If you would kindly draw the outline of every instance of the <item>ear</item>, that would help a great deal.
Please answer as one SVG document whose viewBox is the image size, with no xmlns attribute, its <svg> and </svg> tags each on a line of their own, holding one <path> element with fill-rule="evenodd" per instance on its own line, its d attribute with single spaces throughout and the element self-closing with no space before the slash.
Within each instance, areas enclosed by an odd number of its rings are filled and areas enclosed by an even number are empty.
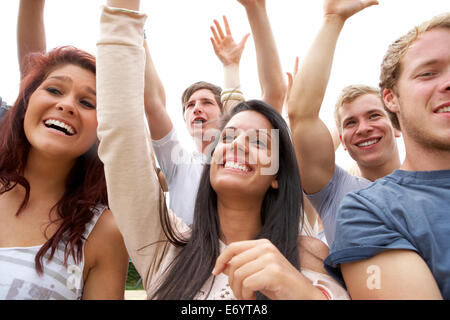
<svg viewBox="0 0 450 320">
<path fill-rule="evenodd" d="M 383 100 L 385 104 L 385 105 L 390 111 L 394 113 L 398 113 L 399 111 L 399 106 L 398 99 L 393 90 L 391 89 L 384 89 L 383 92 Z"/>
<path fill-rule="evenodd" d="M 401 131 L 395 128 L 394 129 L 394 134 L 395 138 L 400 138 L 402 135 Z"/>
<path fill-rule="evenodd" d="M 279 187 L 277 178 L 275 177 L 271 184 L 271 187 L 274 189 L 278 189 Z"/>
</svg>

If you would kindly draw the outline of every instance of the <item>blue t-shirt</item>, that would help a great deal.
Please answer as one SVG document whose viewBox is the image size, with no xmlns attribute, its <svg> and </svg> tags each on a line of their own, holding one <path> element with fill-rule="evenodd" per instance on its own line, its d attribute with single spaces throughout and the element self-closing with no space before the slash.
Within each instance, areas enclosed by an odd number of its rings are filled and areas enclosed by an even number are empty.
<svg viewBox="0 0 450 320">
<path fill-rule="evenodd" d="M 380 179 L 369 186 L 358 191 L 349 193 L 342 202 L 338 215 L 336 229 L 336 236 L 330 251 L 330 255 L 325 259 L 325 267 L 330 274 L 342 282 L 342 276 L 339 268 L 340 264 L 368 259 L 386 250 L 393 249 L 403 249 L 415 251 L 424 259 L 432 273 L 444 298 L 450 300 L 450 170 L 432 171 L 409 171 L 397 170 L 390 175 Z"/>
</svg>

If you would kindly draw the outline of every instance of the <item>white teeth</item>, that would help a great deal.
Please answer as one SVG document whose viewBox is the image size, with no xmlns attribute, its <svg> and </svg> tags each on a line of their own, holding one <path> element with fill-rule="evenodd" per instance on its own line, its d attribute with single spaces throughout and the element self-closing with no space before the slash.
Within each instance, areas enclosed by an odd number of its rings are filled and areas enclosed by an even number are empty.
<svg viewBox="0 0 450 320">
<path fill-rule="evenodd" d="M 448 107 L 441 108 L 436 112 L 439 113 L 450 112 L 450 106 L 446 106 Z"/>
<path fill-rule="evenodd" d="M 372 139 L 374 140 L 370 140 L 359 144 L 357 144 L 357 146 L 362 147 L 369 146 L 378 142 L 378 139 Z"/>
<path fill-rule="evenodd" d="M 245 165 L 241 165 L 238 163 L 230 161 L 229 161 L 225 163 L 224 167 L 226 168 L 230 168 L 237 169 L 242 171 L 247 172 L 249 171 Z"/>
<path fill-rule="evenodd" d="M 71 135 L 73 135 L 75 132 L 75 130 L 70 126 L 60 121 L 52 119 L 48 119 L 50 120 L 46 120 L 45 123 L 47 125 L 52 125 L 60 127 L 64 129 Z"/>
</svg>

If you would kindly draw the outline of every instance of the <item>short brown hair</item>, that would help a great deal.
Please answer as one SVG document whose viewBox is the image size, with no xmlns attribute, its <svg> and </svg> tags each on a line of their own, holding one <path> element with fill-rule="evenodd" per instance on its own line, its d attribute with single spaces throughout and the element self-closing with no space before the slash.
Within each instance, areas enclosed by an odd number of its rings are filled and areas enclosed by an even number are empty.
<svg viewBox="0 0 450 320">
<path fill-rule="evenodd" d="M 195 92 L 201 89 L 207 89 L 213 92 L 215 99 L 221 110 L 222 111 L 223 106 L 221 102 L 221 94 L 222 90 L 220 87 L 210 83 L 204 81 L 200 81 L 191 85 L 187 88 L 185 90 L 182 95 L 182 107 L 183 117 L 184 119 L 185 106 L 189 99 L 192 95 Z"/>
<path fill-rule="evenodd" d="M 408 33 L 399 38 L 390 45 L 384 57 L 381 66 L 380 85 L 380 92 L 383 93 L 384 89 L 392 89 L 396 94 L 396 85 L 401 72 L 401 60 L 413 42 L 422 34 L 428 31 L 439 28 L 450 28 L 450 13 L 444 13 L 424 22 L 410 30 Z M 385 105 L 383 100 L 383 104 L 395 128 L 400 130 L 400 125 L 396 114 L 389 110 Z"/>
<path fill-rule="evenodd" d="M 334 113 L 336 126 L 341 134 L 342 130 L 341 121 L 339 110 L 345 103 L 350 103 L 355 100 L 359 97 L 368 94 L 373 94 L 381 98 L 379 94 L 379 90 L 377 88 L 365 85 L 359 84 L 354 85 L 349 85 L 343 88 L 339 96 L 335 105 L 335 111 Z"/>
</svg>

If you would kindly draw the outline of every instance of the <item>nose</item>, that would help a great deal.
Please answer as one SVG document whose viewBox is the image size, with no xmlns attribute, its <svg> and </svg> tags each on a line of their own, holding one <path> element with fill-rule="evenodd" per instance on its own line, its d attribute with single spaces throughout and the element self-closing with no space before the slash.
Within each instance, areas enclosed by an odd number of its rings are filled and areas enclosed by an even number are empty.
<svg viewBox="0 0 450 320">
<path fill-rule="evenodd" d="M 248 154 L 249 141 L 249 137 L 245 134 L 240 134 L 239 136 L 235 138 L 232 144 L 232 151 L 234 156 L 241 159 L 245 159 L 247 161 L 249 160 L 246 155 Z"/>
<path fill-rule="evenodd" d="M 74 106 L 74 104 L 68 101 L 62 101 L 57 104 L 56 108 L 58 111 L 70 116 L 71 116 L 75 115 L 76 109 Z"/>
<path fill-rule="evenodd" d="M 358 126 L 356 134 L 359 135 L 366 135 L 372 132 L 373 130 L 372 126 L 369 124 L 367 120 L 361 120 L 358 125 Z"/>
<path fill-rule="evenodd" d="M 197 101 L 194 106 L 193 109 L 193 113 L 195 114 L 199 114 L 203 112 L 203 109 L 200 101 Z"/>
</svg>

